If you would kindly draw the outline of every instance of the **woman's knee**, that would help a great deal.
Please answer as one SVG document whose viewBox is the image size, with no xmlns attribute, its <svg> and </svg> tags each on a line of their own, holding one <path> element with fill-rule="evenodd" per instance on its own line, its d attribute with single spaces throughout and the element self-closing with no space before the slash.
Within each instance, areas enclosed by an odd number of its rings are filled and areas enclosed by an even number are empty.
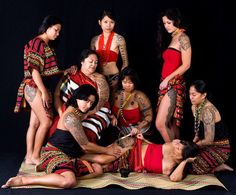
<svg viewBox="0 0 236 195">
<path fill-rule="evenodd" d="M 97 163 L 93 163 L 92 165 L 94 172 L 98 174 L 102 174 L 103 172 L 102 166 L 101 165 Z"/>
<path fill-rule="evenodd" d="M 77 181 L 75 177 L 71 177 L 69 178 L 65 178 L 65 180 L 60 183 L 60 187 L 65 188 L 73 188 L 77 185 Z"/>
</svg>

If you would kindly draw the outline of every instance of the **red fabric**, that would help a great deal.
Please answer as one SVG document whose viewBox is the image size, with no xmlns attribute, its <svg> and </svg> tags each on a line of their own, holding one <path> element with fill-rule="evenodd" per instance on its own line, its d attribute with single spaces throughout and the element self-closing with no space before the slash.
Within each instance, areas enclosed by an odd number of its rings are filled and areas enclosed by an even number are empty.
<svg viewBox="0 0 236 195">
<path fill-rule="evenodd" d="M 120 125 L 123 126 L 128 126 L 130 124 L 136 124 L 141 121 L 142 115 L 141 110 L 140 112 L 139 108 L 137 108 L 130 110 L 122 109 L 123 115 L 126 121 L 126 123 L 120 113 L 118 118 L 119 122 Z M 117 115 L 119 108 L 115 106 L 113 106 L 112 110 L 115 115 L 117 116 Z"/>
<path fill-rule="evenodd" d="M 162 174 L 162 145 L 160 144 L 149 144 L 147 149 L 146 152 L 144 159 L 144 169 L 148 172 L 156 173 L 161 174 Z"/>
<path fill-rule="evenodd" d="M 131 171 L 140 172 L 144 171 L 143 170 L 142 161 L 142 141 L 141 139 L 137 139 L 135 145 L 131 151 L 130 152 L 129 160 L 130 168 Z"/>
<path fill-rule="evenodd" d="M 104 34 L 101 35 L 98 41 L 98 48 L 96 52 L 98 53 L 99 57 L 100 65 L 107 64 L 105 63 L 112 62 L 117 62 L 118 58 L 118 54 L 115 52 L 111 50 L 110 49 L 113 38 L 115 33 L 113 32 L 109 35 L 106 45 L 104 43 Z"/>
<path fill-rule="evenodd" d="M 163 53 L 163 57 L 164 61 L 162 71 L 162 79 L 164 79 L 173 72 L 182 64 L 181 53 L 181 52 L 173 48 L 167 48 Z"/>
<path fill-rule="evenodd" d="M 84 84 L 89 84 L 93 86 L 93 87 L 97 89 L 98 88 L 96 82 L 92 80 L 87 76 L 80 70 L 79 70 L 74 74 L 70 75 L 69 78 L 70 79 L 76 83 L 80 86 Z"/>
</svg>

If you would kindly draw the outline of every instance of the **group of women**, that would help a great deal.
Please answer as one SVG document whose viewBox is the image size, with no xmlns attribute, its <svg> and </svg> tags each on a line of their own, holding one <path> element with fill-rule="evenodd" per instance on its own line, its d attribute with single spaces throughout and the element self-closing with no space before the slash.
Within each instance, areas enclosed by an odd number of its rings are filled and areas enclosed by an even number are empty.
<svg viewBox="0 0 236 195">
<path fill-rule="evenodd" d="M 186 94 L 186 85 L 183 74 L 190 68 L 191 60 L 191 47 L 190 40 L 181 25 L 181 17 L 178 9 L 167 9 L 161 14 L 158 32 L 158 42 L 159 54 L 162 53 L 163 65 L 159 89 L 159 95 L 155 125 L 164 140 L 165 144 L 157 144 L 147 141 L 144 137 L 150 130 L 153 119 L 153 112 L 151 103 L 146 94 L 139 89 L 139 79 L 136 71 L 129 66 L 125 38 L 114 31 L 115 20 L 111 12 L 103 10 L 99 23 L 103 32 L 91 40 L 91 49 L 82 50 L 79 66 L 72 66 L 64 71 L 59 70 L 53 43 L 58 37 L 62 27 L 62 23 L 60 19 L 54 16 L 46 16 L 39 30 L 39 35 L 28 42 L 25 47 L 24 54 L 24 79 L 19 87 L 15 112 L 30 106 L 31 110 L 30 120 L 26 138 L 27 149 L 25 159 L 25 164 L 35 164 L 37 171 L 44 171 L 48 174 L 41 176 L 17 176 L 10 179 L 1 187 L 5 188 L 13 186 L 32 185 L 37 184 L 65 188 L 75 187 L 77 177 L 84 178 L 94 177 L 108 171 L 115 171 L 125 168 L 131 171 L 144 172 L 153 172 L 168 175 L 172 181 L 178 181 L 184 178 L 185 173 L 202 174 L 212 173 L 222 170 L 232 170 L 232 168 L 225 164 L 230 154 L 230 146 L 227 131 L 224 127 L 219 111 L 207 98 L 206 84 L 201 80 L 197 80 L 190 86 L 189 95 L 192 105 L 195 135 L 192 141 L 186 141 L 180 140 L 179 128 L 183 117 L 183 107 Z M 118 127 L 119 133 L 118 141 L 103 147 L 98 144 L 104 130 L 111 125 Z M 50 78 L 62 72 L 63 75 L 56 88 L 54 93 L 50 92 Z M 166 46 L 164 31 L 171 35 L 171 40 Z M 118 69 L 117 62 L 119 53 L 122 59 L 122 65 L 121 70 Z M 53 116 L 53 107 L 58 112 L 58 117 Z M 95 72 L 98 66 L 99 72 Z"/>
</svg>

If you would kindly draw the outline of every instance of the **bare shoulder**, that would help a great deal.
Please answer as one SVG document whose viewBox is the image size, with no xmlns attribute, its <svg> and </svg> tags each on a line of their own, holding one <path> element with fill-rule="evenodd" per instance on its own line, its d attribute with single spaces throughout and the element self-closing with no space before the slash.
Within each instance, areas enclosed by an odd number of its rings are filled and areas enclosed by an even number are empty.
<svg viewBox="0 0 236 195">
<path fill-rule="evenodd" d="M 77 116 L 74 112 L 70 111 L 65 111 L 63 114 L 62 118 L 64 126 L 68 129 L 72 129 L 70 128 L 75 127 L 78 122 L 78 120 L 79 120 Z"/>
<path fill-rule="evenodd" d="M 143 92 L 139 90 L 136 90 L 135 93 L 135 98 L 148 98 L 146 94 Z"/>
<path fill-rule="evenodd" d="M 122 35 L 115 33 L 114 38 L 115 36 L 116 42 L 119 44 L 117 45 L 124 44 L 125 44 L 125 39 Z"/>
<path fill-rule="evenodd" d="M 184 50 L 186 50 L 192 47 L 191 46 L 191 45 L 189 37 L 186 33 L 182 32 L 179 37 L 178 39 L 180 44 L 180 48 Z"/>
<path fill-rule="evenodd" d="M 92 79 L 96 82 L 103 82 L 101 83 L 107 82 L 105 76 L 101 74 L 96 72 L 96 74 L 95 72 L 92 76 L 93 78 Z"/>
</svg>

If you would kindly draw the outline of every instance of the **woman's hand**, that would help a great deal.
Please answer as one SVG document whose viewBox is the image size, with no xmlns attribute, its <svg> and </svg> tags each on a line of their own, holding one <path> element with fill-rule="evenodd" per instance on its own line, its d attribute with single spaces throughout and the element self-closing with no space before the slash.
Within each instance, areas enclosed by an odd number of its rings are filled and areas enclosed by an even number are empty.
<svg viewBox="0 0 236 195">
<path fill-rule="evenodd" d="M 143 140 L 144 138 L 142 133 L 138 133 L 136 136 L 137 138 Z"/>
<path fill-rule="evenodd" d="M 107 150 L 106 154 L 114 156 L 118 158 L 121 154 L 121 152 L 122 148 L 119 146 L 115 144 L 110 144 L 112 145 L 107 146 Z"/>
<path fill-rule="evenodd" d="M 44 107 L 46 108 L 50 108 L 52 103 L 50 96 L 47 90 L 46 90 L 42 92 L 42 102 Z"/>
<path fill-rule="evenodd" d="M 64 75 L 69 74 L 73 74 L 74 75 L 76 73 L 77 69 L 78 69 L 76 65 L 74 65 L 64 71 Z"/>
<path fill-rule="evenodd" d="M 133 127 L 131 131 L 131 135 L 134 136 L 132 135 L 136 135 L 141 132 L 140 131 L 137 127 Z"/>
<path fill-rule="evenodd" d="M 159 89 L 161 90 L 165 89 L 168 85 L 168 80 L 164 79 L 160 84 Z"/>
</svg>

